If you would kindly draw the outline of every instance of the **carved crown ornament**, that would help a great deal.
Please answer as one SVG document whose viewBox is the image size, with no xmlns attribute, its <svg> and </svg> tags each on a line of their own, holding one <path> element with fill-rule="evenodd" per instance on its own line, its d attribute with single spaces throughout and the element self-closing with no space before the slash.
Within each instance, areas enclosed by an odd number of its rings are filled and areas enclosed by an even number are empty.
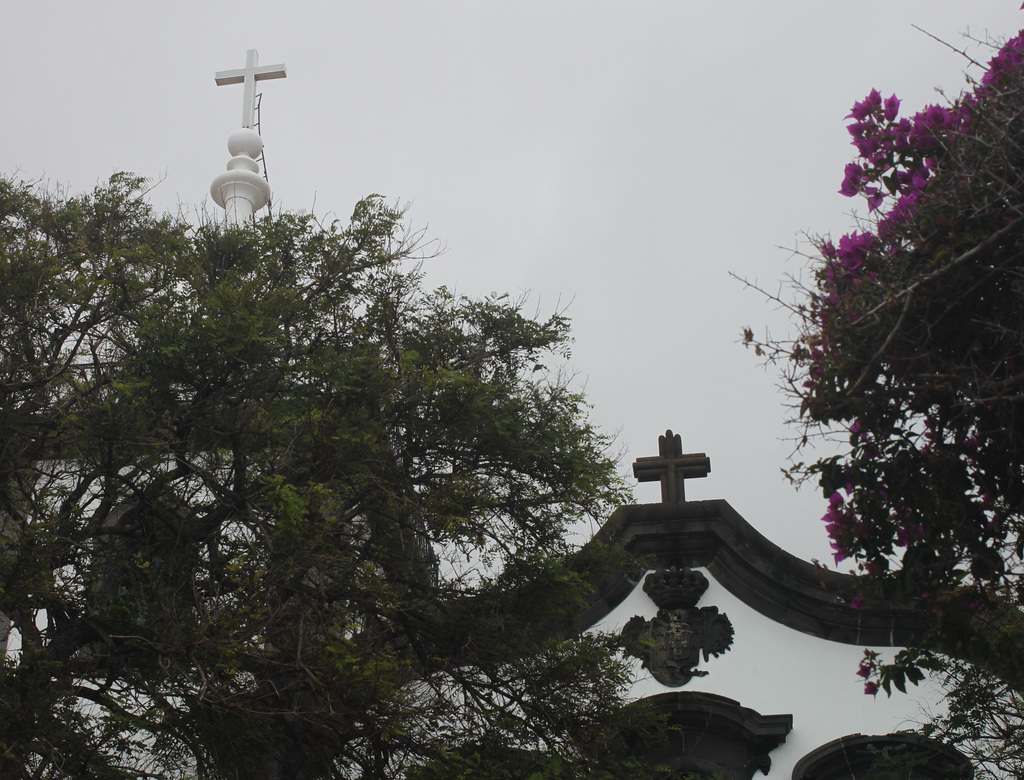
<svg viewBox="0 0 1024 780">
<path fill-rule="evenodd" d="M 734 631 L 728 617 L 713 606 L 697 608 L 696 605 L 708 587 L 708 580 L 703 574 L 685 567 L 658 568 L 645 578 L 643 588 L 659 608 L 657 615 L 650 621 L 635 615 L 623 628 L 623 636 L 632 641 L 633 651 L 658 682 L 670 687 L 681 687 L 697 676 L 706 676 L 709 672 L 696 669 L 702 652 L 705 663 L 713 656 L 717 657 L 731 647 Z"/>
</svg>

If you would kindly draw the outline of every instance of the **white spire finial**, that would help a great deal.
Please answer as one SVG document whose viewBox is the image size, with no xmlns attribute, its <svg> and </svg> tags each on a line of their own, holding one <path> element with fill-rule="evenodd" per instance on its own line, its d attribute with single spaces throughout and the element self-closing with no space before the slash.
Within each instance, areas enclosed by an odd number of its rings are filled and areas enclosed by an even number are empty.
<svg viewBox="0 0 1024 780">
<path fill-rule="evenodd" d="M 268 182 L 259 175 L 259 166 L 256 161 L 262 153 L 263 142 L 260 136 L 253 128 L 255 124 L 255 81 L 287 77 L 284 65 L 258 67 L 258 52 L 254 49 L 247 52 L 247 60 L 245 69 L 218 72 L 215 77 L 218 85 L 241 83 L 244 85 L 242 127 L 229 136 L 228 149 L 233 158 L 227 163 L 227 171 L 217 176 L 211 186 L 211 194 L 215 202 L 225 210 L 227 225 L 237 227 L 246 224 L 254 214 L 269 202 L 271 191 Z"/>
<path fill-rule="evenodd" d="M 269 79 L 286 78 L 286 67 L 282 64 L 258 67 L 258 53 L 256 49 L 247 50 L 246 65 L 244 69 L 238 69 L 219 72 L 215 74 L 216 85 L 224 85 L 242 83 L 244 88 L 241 126 L 252 128 L 255 123 L 255 90 L 256 82 Z"/>
<path fill-rule="evenodd" d="M 259 173 L 258 159 L 263 149 L 263 142 L 258 133 L 252 129 L 243 127 L 232 133 L 228 141 L 228 150 L 232 156 L 227 165 L 227 171 L 218 175 L 211 184 L 211 194 L 215 202 L 226 211 L 226 221 L 229 226 L 238 227 L 247 223 L 255 213 L 269 202 L 271 191 L 269 184 Z"/>
</svg>

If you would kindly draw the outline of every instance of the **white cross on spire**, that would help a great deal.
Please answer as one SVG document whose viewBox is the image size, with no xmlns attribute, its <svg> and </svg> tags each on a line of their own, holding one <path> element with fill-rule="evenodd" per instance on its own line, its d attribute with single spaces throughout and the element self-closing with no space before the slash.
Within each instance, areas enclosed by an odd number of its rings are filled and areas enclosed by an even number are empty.
<svg viewBox="0 0 1024 780">
<path fill-rule="evenodd" d="M 282 64 L 258 67 L 258 51 L 250 48 L 247 52 L 247 59 L 245 68 L 218 72 L 215 76 L 217 85 L 224 85 L 242 83 L 244 88 L 242 115 L 242 127 L 252 128 L 255 123 L 255 102 L 256 82 L 269 79 L 286 78 L 286 67 Z"/>
</svg>

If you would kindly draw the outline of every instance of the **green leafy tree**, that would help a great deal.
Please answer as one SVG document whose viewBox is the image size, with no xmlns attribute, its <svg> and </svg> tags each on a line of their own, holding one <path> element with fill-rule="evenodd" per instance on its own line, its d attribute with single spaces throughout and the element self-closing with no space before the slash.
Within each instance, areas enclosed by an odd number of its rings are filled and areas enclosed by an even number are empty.
<svg viewBox="0 0 1024 780">
<path fill-rule="evenodd" d="M 982 678 L 1002 688 L 1001 712 L 1014 711 L 1014 729 L 1024 728 L 1018 697 L 1024 689 L 1024 363 L 1024 153 L 1020 130 L 1024 107 L 1024 33 L 1002 45 L 977 82 L 956 99 L 901 118 L 898 97 L 885 98 L 876 90 L 852 107 L 849 129 L 859 156 L 846 169 L 840 192 L 865 199 L 868 214 L 837 243 L 820 238 L 807 282 L 797 286 L 796 301 L 788 302 L 799 330 L 794 342 L 757 341 L 748 328 L 746 341 L 781 365 L 798 410 L 805 444 L 821 432 L 838 432 L 842 453 L 793 467 L 797 478 L 818 478 L 829 504 L 824 518 L 838 563 L 850 558 L 865 578 L 860 606 L 869 607 L 873 595 L 914 599 L 936 616 L 932 632 L 888 662 L 869 652 L 860 670 L 870 694 L 919 681 L 927 668 L 945 671 L 952 687 L 953 717 L 945 732 L 957 738 L 986 732 L 964 728 L 963 713 L 984 719 L 984 712 L 970 705 L 971 687 Z"/>
<path fill-rule="evenodd" d="M 1022 718 L 1024 703 L 1021 693 L 998 677 L 979 666 L 950 658 L 944 665 L 943 676 L 949 694 L 946 698 L 947 711 L 924 726 L 924 733 L 957 745 L 979 770 L 975 777 L 1018 778 L 1024 776 L 1024 724 Z"/>
<path fill-rule="evenodd" d="M 558 371 L 568 349 L 567 320 L 559 314 L 540 320 L 524 316 L 520 303 L 501 296 L 477 300 L 421 286 L 415 238 L 404 234 L 400 213 L 375 196 L 358 204 L 350 224 L 321 224 L 309 216 L 287 215 L 238 230 L 191 226 L 151 212 L 132 177 L 118 176 L 88 196 L 63 199 L 10 180 L 0 183 L 0 607 L 10 624 L 9 650 L 0 669 L 0 775 L 27 778 L 282 778 L 501 777 L 528 766 L 522 777 L 630 777 L 637 767 L 616 750 L 614 726 L 634 717 L 621 709 L 628 668 L 611 638 L 567 633 L 603 563 L 571 545 L 571 531 L 624 499 L 605 437 L 588 424 L 584 400 Z"/>
</svg>

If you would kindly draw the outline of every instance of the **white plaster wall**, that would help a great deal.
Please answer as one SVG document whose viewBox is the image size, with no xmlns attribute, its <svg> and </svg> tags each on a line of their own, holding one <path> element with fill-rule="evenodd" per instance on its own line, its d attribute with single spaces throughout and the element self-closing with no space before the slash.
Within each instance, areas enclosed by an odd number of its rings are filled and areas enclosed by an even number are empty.
<svg viewBox="0 0 1024 780">
<path fill-rule="evenodd" d="M 697 569 L 707 575 L 710 586 L 696 606 L 716 606 L 729 617 L 736 633 L 731 648 L 721 656 L 699 664 L 698 668 L 710 672 L 706 677 L 697 677 L 679 689 L 661 685 L 637 662 L 637 680 L 632 693 L 638 698 L 673 691 L 709 692 L 731 698 L 763 715 L 792 714 L 794 723 L 785 743 L 771 753 L 772 766 L 768 776 L 774 780 L 788 780 L 797 761 L 813 749 L 832 740 L 852 733 L 879 734 L 913 728 L 938 708 L 942 693 L 936 683 L 929 680 L 917 687 L 909 686 L 907 695 L 896 692 L 889 699 L 883 692 L 874 697 L 864 694 L 864 681 L 855 674 L 865 647 L 822 640 L 778 624 L 747 606 L 726 590 L 706 569 Z M 650 620 L 657 612 L 656 606 L 642 590 L 642 583 L 594 629 L 617 632 L 635 614 Z M 874 648 L 892 657 L 894 648 Z"/>
</svg>

